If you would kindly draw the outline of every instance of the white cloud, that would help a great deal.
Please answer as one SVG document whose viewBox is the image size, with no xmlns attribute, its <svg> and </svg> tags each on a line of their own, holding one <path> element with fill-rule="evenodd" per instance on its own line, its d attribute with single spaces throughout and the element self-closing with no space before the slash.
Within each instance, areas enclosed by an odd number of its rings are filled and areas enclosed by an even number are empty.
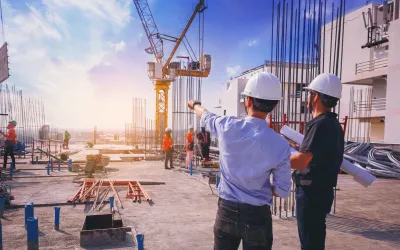
<svg viewBox="0 0 400 250">
<path fill-rule="evenodd" d="M 250 47 L 254 46 L 258 44 L 258 40 L 254 39 L 256 40 L 253 40 L 249 41 L 247 45 Z"/>
<path fill-rule="evenodd" d="M 75 8 L 84 13 L 94 15 L 103 19 L 122 25 L 126 24 L 131 18 L 130 13 L 131 0 L 122 0 L 118 1 L 114 0 L 42 0 L 42 2 L 50 8 L 63 9 Z"/>
<path fill-rule="evenodd" d="M 228 66 L 226 69 L 226 71 L 229 77 L 235 76 L 239 74 L 240 72 L 241 74 L 241 66 L 239 65 L 235 65 L 237 66 Z"/>
<path fill-rule="evenodd" d="M 15 24 L 17 31 L 15 32 L 19 35 L 24 34 L 26 39 L 21 38 L 17 41 L 24 40 L 39 39 L 44 37 L 53 39 L 57 40 L 61 40 L 61 35 L 58 31 L 56 27 L 50 22 L 49 23 L 49 18 L 54 21 L 57 19 L 57 22 L 62 22 L 61 18 L 54 18 L 56 17 L 50 15 L 46 17 L 39 11 L 35 7 L 28 5 L 30 11 L 28 15 L 22 15 L 18 14 L 11 19 L 11 23 Z"/>
<path fill-rule="evenodd" d="M 121 42 L 114 44 L 110 44 L 110 47 L 114 49 L 116 52 L 121 51 L 125 48 L 126 45 L 124 41 L 121 41 Z"/>
<path fill-rule="evenodd" d="M 120 31 L 130 22 L 130 1 L 98 0 L 41 0 L 44 4 L 40 8 L 35 5 L 27 5 L 27 10 L 14 9 L 4 0 L 3 9 L 5 24 L 5 32 L 9 47 L 11 77 L 7 82 L 15 85 L 23 90 L 25 95 L 42 98 L 45 103 L 47 123 L 65 127 L 92 127 L 94 124 L 101 127 L 108 126 L 124 126 L 125 122 L 130 120 L 130 104 L 132 92 L 127 90 L 115 99 L 109 102 L 104 102 L 104 97 L 109 95 L 109 88 L 117 89 L 119 82 L 112 82 L 100 90 L 96 82 L 92 81 L 88 73 L 96 65 L 111 65 L 116 52 L 123 50 L 128 46 L 123 40 L 114 44 L 110 43 L 108 33 L 114 27 L 119 27 Z M 85 24 L 75 22 L 71 16 L 81 15 L 85 19 Z M 111 121 L 105 114 L 104 110 L 114 110 L 115 119 Z M 104 21 L 111 25 L 110 28 L 104 26 Z M 99 22 L 99 17 L 105 20 Z"/>
</svg>

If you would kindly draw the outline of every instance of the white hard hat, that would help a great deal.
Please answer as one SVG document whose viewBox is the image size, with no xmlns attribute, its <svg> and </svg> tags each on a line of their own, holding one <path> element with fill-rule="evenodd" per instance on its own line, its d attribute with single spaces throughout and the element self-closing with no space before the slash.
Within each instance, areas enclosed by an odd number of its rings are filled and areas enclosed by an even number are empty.
<svg viewBox="0 0 400 250">
<path fill-rule="evenodd" d="M 165 130 L 165 132 L 171 132 L 173 130 L 171 128 L 167 127 Z"/>
<path fill-rule="evenodd" d="M 340 79 L 335 75 L 328 73 L 323 73 L 319 75 L 304 89 L 306 89 L 313 90 L 320 93 L 333 97 L 337 98 L 341 98 L 342 92 L 342 84 Z"/>
<path fill-rule="evenodd" d="M 189 125 L 188 130 L 189 128 L 189 130 L 194 128 L 193 125 Z"/>
<path fill-rule="evenodd" d="M 242 94 L 248 96 L 259 99 L 266 100 L 281 100 L 282 96 L 280 82 L 278 78 L 272 74 L 265 72 L 260 72 L 251 77 L 248 81 Z"/>
</svg>

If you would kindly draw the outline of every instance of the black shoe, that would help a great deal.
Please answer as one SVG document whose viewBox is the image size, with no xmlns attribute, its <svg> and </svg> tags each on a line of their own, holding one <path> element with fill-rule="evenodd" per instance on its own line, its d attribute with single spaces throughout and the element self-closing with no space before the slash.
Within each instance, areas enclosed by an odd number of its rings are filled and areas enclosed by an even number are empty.
<svg viewBox="0 0 400 250">
<path fill-rule="evenodd" d="M 170 169 L 174 169 L 173 165 L 172 167 L 171 165 Z"/>
</svg>

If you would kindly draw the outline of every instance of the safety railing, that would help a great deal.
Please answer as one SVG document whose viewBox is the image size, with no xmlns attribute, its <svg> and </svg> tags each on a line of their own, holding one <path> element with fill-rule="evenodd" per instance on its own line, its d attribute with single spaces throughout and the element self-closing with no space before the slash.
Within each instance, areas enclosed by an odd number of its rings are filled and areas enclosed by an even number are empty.
<svg viewBox="0 0 400 250">
<path fill-rule="evenodd" d="M 383 57 L 385 58 L 381 58 L 368 61 L 359 63 L 356 63 L 355 70 L 355 74 L 359 74 L 365 72 L 369 72 L 388 67 L 388 57 Z"/>
<path fill-rule="evenodd" d="M 386 110 L 386 98 L 380 98 L 378 99 L 373 99 L 370 101 L 365 101 L 355 102 L 354 105 L 354 112 L 361 111 L 382 111 Z"/>
</svg>

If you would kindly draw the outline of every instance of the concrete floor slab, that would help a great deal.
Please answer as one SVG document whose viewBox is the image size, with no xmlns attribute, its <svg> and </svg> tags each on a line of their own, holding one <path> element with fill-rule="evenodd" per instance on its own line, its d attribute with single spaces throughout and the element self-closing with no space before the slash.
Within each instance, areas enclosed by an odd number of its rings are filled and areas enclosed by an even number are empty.
<svg viewBox="0 0 400 250">
<path fill-rule="evenodd" d="M 119 209 L 125 225 L 131 227 L 145 236 L 145 249 L 213 249 L 213 227 L 217 206 L 217 197 L 212 194 L 209 187 L 197 180 L 177 171 L 165 170 L 162 162 L 134 162 L 132 163 L 109 163 L 110 174 L 106 177 L 110 179 L 153 180 L 164 181 L 166 185 L 143 186 L 153 201 L 153 205 L 146 202 L 135 203 L 130 200 L 125 199 L 125 188 L 117 188 L 125 209 Z M 400 241 L 400 180 L 378 179 L 368 190 L 355 183 L 348 175 L 340 175 L 339 180 L 339 186 L 336 215 L 327 217 L 327 249 L 399 249 Z M 53 207 L 43 207 L 35 208 L 35 214 L 39 219 L 41 249 L 79 249 L 79 234 L 86 212 L 91 213 L 89 205 L 61 206 L 61 231 L 53 231 L 54 211 Z M 72 182 L 72 177 L 34 178 L 42 173 L 33 171 L 25 173 L 33 176 L 27 179 L 16 179 L 8 182 L 13 188 L 13 195 L 17 197 L 15 202 L 24 203 L 32 200 L 36 203 L 52 203 L 58 201 L 65 201 L 78 190 L 79 185 Z M 24 228 L 23 209 L 17 210 L 6 210 L 3 225 L 3 239 L 4 249 L 26 249 L 26 234 Z M 296 222 L 294 218 L 281 219 L 273 217 L 274 237 L 274 249 L 299 249 L 299 244 Z M 127 244 L 113 247 L 121 249 L 132 249 L 132 245 Z M 102 209 L 107 210 L 108 206 Z"/>
</svg>

